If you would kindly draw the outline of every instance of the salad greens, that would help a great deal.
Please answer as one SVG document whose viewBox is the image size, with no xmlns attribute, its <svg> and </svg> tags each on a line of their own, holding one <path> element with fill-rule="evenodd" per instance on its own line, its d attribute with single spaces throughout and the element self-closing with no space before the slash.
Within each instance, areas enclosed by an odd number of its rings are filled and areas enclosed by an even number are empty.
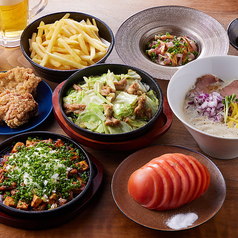
<svg viewBox="0 0 238 238">
<path fill-rule="evenodd" d="M 84 83 L 76 86 L 80 86 L 81 90 L 79 90 L 75 87 L 70 88 L 63 99 L 63 106 L 66 112 L 67 108 L 76 107 L 80 105 L 86 105 L 85 109 L 81 112 L 72 109 L 67 115 L 70 120 L 77 125 L 85 129 L 95 132 L 109 134 L 115 134 L 128 132 L 136 129 L 146 124 L 156 113 L 158 109 L 159 102 L 153 90 L 150 89 L 149 86 L 141 82 L 142 78 L 138 73 L 130 69 L 126 74 L 115 74 L 109 70 L 105 73 L 99 76 L 84 77 Z M 116 86 L 124 81 L 124 88 L 118 87 Z M 111 107 L 111 113 L 107 114 L 107 107 Z M 108 89 L 107 93 L 102 93 L 104 89 Z M 107 123 L 109 119 L 111 123 Z"/>
</svg>

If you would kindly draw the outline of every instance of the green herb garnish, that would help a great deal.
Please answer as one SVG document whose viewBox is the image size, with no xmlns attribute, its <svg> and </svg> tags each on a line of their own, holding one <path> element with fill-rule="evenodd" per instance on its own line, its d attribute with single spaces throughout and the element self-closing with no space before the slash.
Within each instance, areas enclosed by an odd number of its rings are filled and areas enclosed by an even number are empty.
<svg viewBox="0 0 238 238">
<path fill-rule="evenodd" d="M 224 122 L 227 123 L 227 121 L 229 110 L 231 104 L 234 100 L 237 101 L 238 101 L 238 99 L 235 100 L 236 96 L 236 94 L 233 94 L 229 96 L 227 95 L 222 101 L 222 102 L 224 106 Z"/>
</svg>

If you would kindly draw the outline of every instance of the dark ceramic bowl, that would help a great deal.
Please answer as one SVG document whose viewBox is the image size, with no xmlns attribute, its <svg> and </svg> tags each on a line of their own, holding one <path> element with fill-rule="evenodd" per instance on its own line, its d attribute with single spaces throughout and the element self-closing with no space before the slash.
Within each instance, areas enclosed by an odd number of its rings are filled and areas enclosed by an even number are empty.
<svg viewBox="0 0 238 238">
<path fill-rule="evenodd" d="M 109 26 L 99 19 L 93 16 L 84 13 L 76 12 L 59 12 L 44 16 L 34 21 L 30 24 L 27 27 L 23 32 L 21 38 L 20 43 L 20 47 L 26 59 L 30 62 L 32 66 L 39 75 L 43 78 L 50 81 L 54 82 L 59 83 L 67 79 L 71 75 L 77 71 L 77 69 L 73 70 L 59 70 L 47 68 L 40 65 L 36 63 L 30 58 L 29 45 L 29 40 L 32 36 L 32 33 L 37 32 L 37 28 L 42 20 L 46 24 L 53 23 L 58 20 L 62 18 L 66 13 L 70 13 L 70 18 L 79 21 L 88 19 L 92 20 L 94 18 L 99 29 L 99 33 L 100 37 L 108 41 L 110 44 L 106 55 L 99 61 L 96 63 L 101 63 L 105 61 L 110 54 L 113 48 L 114 44 L 114 36 Z"/>
<path fill-rule="evenodd" d="M 2 156 L 10 152 L 13 146 L 17 142 L 25 142 L 28 137 L 38 137 L 41 139 L 48 139 L 50 138 L 54 140 L 60 139 L 68 144 L 72 144 L 74 148 L 78 149 L 81 151 L 84 158 L 87 162 L 89 166 L 88 181 L 84 190 L 73 199 L 62 206 L 51 210 L 37 211 L 28 211 L 18 210 L 14 208 L 7 206 L 0 202 L 0 211 L 15 217 L 19 217 L 23 219 L 41 219 L 63 215 L 71 211 L 81 202 L 88 190 L 91 184 L 93 176 L 93 169 L 91 161 L 86 151 L 79 145 L 69 138 L 65 136 L 58 134 L 49 132 L 37 131 L 33 131 L 31 132 L 23 133 L 12 137 L 6 140 L 0 144 L 0 160 Z"/>
<path fill-rule="evenodd" d="M 63 85 L 59 93 L 59 104 L 61 112 L 66 122 L 69 126 L 71 128 L 79 134 L 87 138 L 98 141 L 111 142 L 115 142 L 126 141 L 131 140 L 143 135 L 147 132 L 153 127 L 157 120 L 162 110 L 163 106 L 163 96 L 161 88 L 158 84 L 150 75 L 143 71 L 137 68 L 131 66 L 119 64 L 96 64 L 98 65 L 91 66 L 84 69 L 76 72 L 76 73 L 69 77 Z M 115 74 L 126 74 L 129 68 L 137 72 L 142 78 L 142 82 L 148 85 L 155 93 L 159 101 L 158 110 L 154 116 L 148 123 L 141 127 L 133 131 L 119 134 L 110 134 L 98 133 L 87 130 L 80 127 L 75 124 L 68 118 L 63 109 L 63 97 L 65 97 L 68 90 L 75 84 L 82 83 L 84 82 L 83 77 L 95 76 L 104 74 L 109 70 Z"/>
<path fill-rule="evenodd" d="M 233 20 L 232 20 L 228 26 L 227 31 L 227 32 L 229 39 L 231 45 L 238 50 L 238 18 L 237 18 Z"/>
</svg>

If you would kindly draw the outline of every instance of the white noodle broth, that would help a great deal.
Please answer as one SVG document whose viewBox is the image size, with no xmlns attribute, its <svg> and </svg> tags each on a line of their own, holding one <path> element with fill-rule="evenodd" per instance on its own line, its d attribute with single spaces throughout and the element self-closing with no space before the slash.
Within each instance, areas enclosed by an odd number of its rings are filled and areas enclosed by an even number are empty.
<svg viewBox="0 0 238 238">
<path fill-rule="evenodd" d="M 184 120 L 190 125 L 199 130 L 208 134 L 226 138 L 238 138 L 238 128 L 233 127 L 233 128 L 228 127 L 228 126 L 223 120 L 221 121 L 212 120 L 207 117 L 202 115 L 197 112 L 197 108 L 192 105 L 188 104 L 191 102 L 191 98 L 186 96 L 183 105 L 183 112 Z M 224 84 L 221 86 L 223 87 L 231 83 L 234 80 L 226 80 Z M 194 84 L 191 88 L 191 89 L 194 88 Z M 220 112 L 223 113 L 223 110 Z M 188 93 L 185 95 L 188 95 L 189 91 Z"/>
</svg>

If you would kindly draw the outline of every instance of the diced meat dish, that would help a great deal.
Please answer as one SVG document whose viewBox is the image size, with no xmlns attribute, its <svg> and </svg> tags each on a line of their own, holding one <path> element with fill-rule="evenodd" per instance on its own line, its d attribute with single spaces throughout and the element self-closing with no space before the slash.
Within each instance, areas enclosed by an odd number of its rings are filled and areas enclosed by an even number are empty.
<svg viewBox="0 0 238 238">
<path fill-rule="evenodd" d="M 153 40 L 148 42 L 147 44 L 147 48 L 146 53 L 151 60 L 156 63 L 165 66 L 180 66 L 186 64 L 191 61 L 196 59 L 198 55 L 198 49 L 197 45 L 195 41 L 188 38 L 188 36 L 179 36 L 171 35 L 167 32 L 166 34 L 162 34 L 156 35 L 155 36 Z"/>
</svg>

